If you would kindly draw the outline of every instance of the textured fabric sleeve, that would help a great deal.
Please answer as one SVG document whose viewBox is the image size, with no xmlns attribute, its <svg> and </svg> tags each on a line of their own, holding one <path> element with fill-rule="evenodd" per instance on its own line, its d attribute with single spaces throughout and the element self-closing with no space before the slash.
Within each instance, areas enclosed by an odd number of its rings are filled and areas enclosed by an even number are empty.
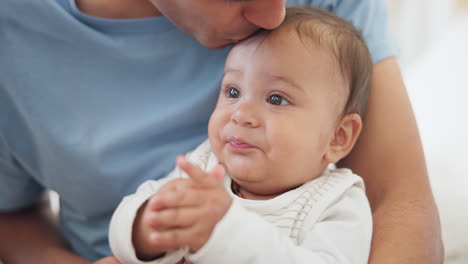
<svg viewBox="0 0 468 264">
<path fill-rule="evenodd" d="M 1 134 L 0 135 L 0 211 L 4 212 L 11 211 L 23 208 L 37 202 L 44 190 L 43 186 L 36 181 L 33 177 L 28 174 L 10 152 L 6 143 Z"/>
<path fill-rule="evenodd" d="M 256 214 L 248 211 L 235 201 L 224 218 L 218 224 L 208 242 L 196 254 L 189 254 L 186 258 L 195 263 L 211 264 L 218 263 L 228 264 L 257 263 L 283 264 L 288 263 L 320 264 L 331 263 L 354 263 L 359 264 L 367 262 L 370 247 L 372 224 L 370 209 L 362 188 L 352 187 L 329 207 L 325 210 L 318 223 L 310 227 L 304 241 L 301 245 L 295 245 L 290 238 L 282 235 L 277 228 Z"/>
<path fill-rule="evenodd" d="M 332 11 L 339 16 L 353 23 L 361 32 L 369 48 L 374 64 L 386 58 L 398 55 L 398 49 L 390 31 L 387 10 L 384 0 L 337 0 L 335 5 Z"/>
<path fill-rule="evenodd" d="M 164 257 L 151 261 L 145 262 L 138 259 L 135 252 L 132 241 L 132 232 L 134 220 L 140 207 L 166 183 L 177 178 L 187 178 L 186 174 L 176 167 L 167 177 L 157 181 L 147 181 L 140 186 L 135 194 L 130 195 L 124 198 L 114 213 L 111 221 L 109 233 L 109 242 L 114 255 L 123 263 L 128 264 L 148 263 L 153 264 L 174 264 L 181 260 L 188 251 L 188 248 L 182 248 L 175 251 L 166 253 Z M 193 151 L 186 154 L 186 158 L 191 162 L 201 167 L 202 169 L 207 170 L 207 166 L 216 164 L 216 160 L 209 159 L 213 157 L 210 148 L 209 141 L 207 139 Z"/>
<path fill-rule="evenodd" d="M 138 259 L 132 241 L 132 234 L 133 224 L 139 208 L 162 186 L 167 182 L 173 179 L 180 177 L 180 170 L 176 169 L 163 179 L 158 181 L 148 181 L 142 184 L 138 189 L 136 193 L 125 197 L 120 204 L 114 213 L 111 221 L 109 233 L 109 241 L 112 251 L 115 256 L 121 263 L 130 264 L 141 264 L 145 263 L 158 264 L 174 264 L 181 260 L 186 253 L 188 249 L 181 249 L 171 252 L 166 253 L 164 257 L 150 261 L 145 262 Z"/>
</svg>

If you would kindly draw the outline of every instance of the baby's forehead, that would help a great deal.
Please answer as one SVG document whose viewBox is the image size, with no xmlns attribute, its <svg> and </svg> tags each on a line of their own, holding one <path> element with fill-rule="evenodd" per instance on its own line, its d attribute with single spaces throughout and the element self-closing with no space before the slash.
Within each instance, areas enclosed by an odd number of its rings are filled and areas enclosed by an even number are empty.
<svg viewBox="0 0 468 264">
<path fill-rule="evenodd" d="M 327 67 L 333 72 L 340 72 L 340 66 L 332 49 L 308 37 L 302 37 L 293 26 L 281 27 L 274 30 L 262 31 L 251 37 L 235 45 L 228 56 L 233 57 L 248 57 L 249 59 L 256 58 L 260 60 L 268 60 L 268 57 L 278 57 L 277 63 L 281 63 L 285 60 L 294 61 L 306 68 L 315 69 L 319 63 L 321 67 Z M 267 58 L 263 57 L 257 55 L 267 55 Z M 289 54 L 285 57 L 283 54 Z"/>
<path fill-rule="evenodd" d="M 238 43 L 234 46 L 231 52 L 236 52 L 241 48 L 244 50 L 248 50 L 255 53 L 269 51 L 267 52 L 274 53 L 282 49 L 291 50 L 299 50 L 304 52 L 304 57 L 303 64 L 310 62 L 306 60 L 308 53 L 314 53 L 319 52 L 323 55 L 327 56 L 331 59 L 330 62 L 335 63 L 336 62 L 336 55 L 333 48 L 334 45 L 332 40 L 328 40 L 329 37 L 312 34 L 312 35 L 302 33 L 298 28 L 293 25 L 285 25 L 273 30 L 262 30 L 249 38 Z"/>
<path fill-rule="evenodd" d="M 236 44 L 233 48 L 238 47 L 252 46 L 259 47 L 263 44 L 268 42 L 289 41 L 298 36 L 297 32 L 293 28 L 289 27 L 283 27 L 285 26 L 272 30 L 260 30 L 256 33 L 248 38 Z"/>
<path fill-rule="evenodd" d="M 276 57 L 278 61 L 280 59 L 279 55 L 286 53 L 295 52 L 302 48 L 295 38 L 294 33 L 289 31 L 283 31 L 276 30 L 272 31 L 262 31 L 253 36 L 234 45 L 230 52 L 226 63 L 233 61 L 239 61 L 235 58 L 242 58 L 251 60 L 253 59 L 257 61 L 268 60 L 272 57 Z"/>
<path fill-rule="evenodd" d="M 296 30 L 292 27 L 284 27 L 271 31 L 263 31 L 254 36 L 235 45 L 233 48 L 226 64 L 227 67 L 232 67 L 243 69 L 250 66 L 247 61 L 252 59 L 265 60 L 265 64 L 255 63 L 255 67 L 265 67 L 261 70 L 275 69 L 275 72 L 263 72 L 262 76 L 272 80 L 281 80 L 281 78 L 268 78 L 269 75 L 274 76 L 284 76 L 284 73 L 290 79 L 298 75 L 287 75 L 294 68 L 288 68 L 293 61 L 293 65 L 305 71 L 305 74 L 311 76 L 311 86 L 304 85 L 304 89 L 316 90 L 317 89 L 324 89 L 328 93 L 332 93 L 335 99 L 340 101 L 346 99 L 349 93 L 347 85 L 342 76 L 339 64 L 331 49 L 323 47 L 311 39 L 301 39 Z M 275 57 L 274 62 L 279 65 L 268 65 L 272 61 L 268 57 Z M 292 49 L 295 49 L 294 56 L 287 51 Z M 314 85 L 319 83 L 324 85 Z M 284 60 L 288 62 L 283 64 Z M 280 49 L 285 49 L 280 52 Z"/>
</svg>

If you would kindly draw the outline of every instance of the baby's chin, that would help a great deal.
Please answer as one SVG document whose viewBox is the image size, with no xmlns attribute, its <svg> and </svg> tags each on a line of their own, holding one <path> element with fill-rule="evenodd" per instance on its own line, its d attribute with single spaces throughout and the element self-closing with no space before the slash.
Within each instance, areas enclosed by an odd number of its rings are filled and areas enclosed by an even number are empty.
<svg viewBox="0 0 468 264">
<path fill-rule="evenodd" d="M 250 166 L 243 164 L 242 165 L 229 163 L 223 163 L 226 168 L 227 173 L 233 180 L 241 182 L 250 182 L 248 181 L 253 180 L 258 177 L 256 176 L 254 166 Z"/>
<path fill-rule="evenodd" d="M 267 163 L 268 163 L 263 157 L 258 155 L 258 153 L 254 153 L 253 155 L 222 155 L 219 160 L 225 167 L 228 175 L 235 181 L 241 184 L 241 183 L 250 184 L 250 183 L 254 184 L 264 180 L 266 174 L 267 176 L 269 167 Z"/>
<path fill-rule="evenodd" d="M 242 166 L 230 165 L 226 166 L 227 174 L 231 177 L 233 181 L 245 187 L 258 185 L 263 183 L 268 180 L 264 171 L 254 166 L 248 166 L 244 165 Z"/>
</svg>

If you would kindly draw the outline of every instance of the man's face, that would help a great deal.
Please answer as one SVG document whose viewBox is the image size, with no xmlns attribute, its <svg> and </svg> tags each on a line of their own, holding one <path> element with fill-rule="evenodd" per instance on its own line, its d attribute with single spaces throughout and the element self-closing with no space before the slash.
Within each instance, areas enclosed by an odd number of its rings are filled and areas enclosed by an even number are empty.
<svg viewBox="0 0 468 264">
<path fill-rule="evenodd" d="M 254 33 L 259 28 L 272 29 L 280 25 L 284 18 L 285 12 L 285 0 L 149 0 L 155 5 L 159 12 L 170 20 L 183 31 L 194 38 L 204 46 L 210 49 L 221 48 L 229 44 L 243 39 Z"/>
<path fill-rule="evenodd" d="M 334 60 L 330 53 L 312 44 L 305 46 L 295 32 L 279 30 L 272 33 L 262 42 L 255 37 L 239 44 L 232 49 L 226 61 L 225 72 L 217 105 L 210 119 L 209 128 L 209 137 L 214 152 L 221 163 L 225 165 L 230 176 L 244 189 L 252 193 L 267 195 L 278 194 L 300 185 L 320 175 L 328 163 L 325 155 L 334 136 L 335 128 L 345 101 L 345 90 Z"/>
</svg>

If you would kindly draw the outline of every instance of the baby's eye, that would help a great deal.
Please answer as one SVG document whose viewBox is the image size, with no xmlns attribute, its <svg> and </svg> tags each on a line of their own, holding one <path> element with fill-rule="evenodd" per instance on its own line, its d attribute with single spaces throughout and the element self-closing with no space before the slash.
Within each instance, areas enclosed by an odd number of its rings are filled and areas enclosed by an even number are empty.
<svg viewBox="0 0 468 264">
<path fill-rule="evenodd" d="M 272 95 L 267 99 L 268 103 L 275 105 L 287 105 L 291 103 L 288 101 L 283 97 L 279 95 Z"/>
<path fill-rule="evenodd" d="M 235 88 L 231 87 L 228 87 L 227 90 L 227 97 L 230 98 L 239 98 L 240 96 L 240 91 Z"/>
</svg>

